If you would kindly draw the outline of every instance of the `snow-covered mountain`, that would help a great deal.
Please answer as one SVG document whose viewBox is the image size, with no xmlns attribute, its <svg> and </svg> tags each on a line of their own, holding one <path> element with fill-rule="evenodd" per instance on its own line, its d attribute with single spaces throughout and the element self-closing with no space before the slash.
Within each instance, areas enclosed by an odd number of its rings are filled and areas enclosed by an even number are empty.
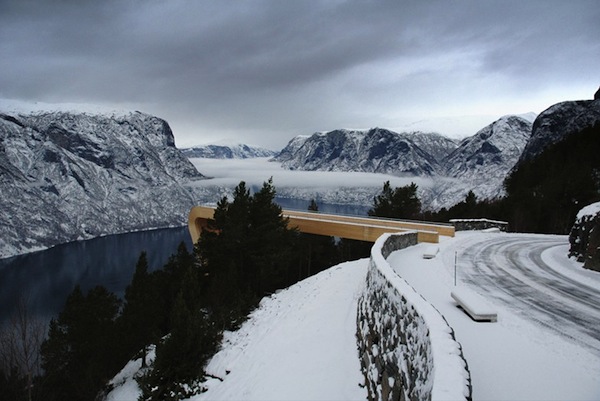
<svg viewBox="0 0 600 401">
<path fill-rule="evenodd" d="M 277 152 L 268 149 L 242 144 L 227 145 L 213 144 L 208 145 L 194 146 L 194 147 L 182 149 L 182 153 L 189 158 L 201 158 L 224 159 L 242 159 L 262 157 L 273 157 Z"/>
<path fill-rule="evenodd" d="M 0 222 L 0 258 L 74 240 L 136 230 L 185 224 L 187 214 L 194 203 L 194 197 L 186 184 L 204 178 L 175 146 L 173 134 L 167 122 L 159 118 L 138 112 L 107 114 L 38 111 L 31 113 L 0 112 Z"/>
<path fill-rule="evenodd" d="M 580 131 L 584 128 L 591 126 L 600 121 L 600 97 L 593 100 L 567 101 L 556 104 L 548 108 L 538 115 L 533 124 L 531 137 L 521 156 L 519 161 L 528 160 L 538 155 L 548 146 L 560 141 L 570 134 Z"/>
<path fill-rule="evenodd" d="M 431 133 L 397 133 L 383 128 L 374 128 L 366 131 L 348 130 L 341 129 L 323 133 L 316 133 L 309 137 L 299 137 L 292 140 L 274 160 L 281 162 L 283 167 L 294 170 L 323 171 L 356 171 L 402 175 L 430 176 L 436 173 L 440 168 L 438 158 L 448 153 L 456 144 L 451 140 L 440 135 Z"/>
<path fill-rule="evenodd" d="M 415 144 L 435 158 L 438 162 L 442 162 L 448 155 L 457 149 L 458 141 L 434 132 L 420 132 L 409 132 L 408 134 L 410 138 Z"/>
<path fill-rule="evenodd" d="M 485 127 L 472 136 L 461 141 L 457 149 L 447 156 L 442 162 L 444 170 L 443 175 L 457 180 L 457 182 L 440 183 L 440 204 L 447 204 L 447 200 L 461 200 L 470 189 L 481 199 L 495 198 L 503 194 L 503 181 L 519 158 L 529 139 L 532 125 L 530 121 L 517 116 L 504 116 Z"/>
<path fill-rule="evenodd" d="M 283 167 L 294 170 L 353 171 L 382 173 L 399 176 L 432 177 L 434 184 L 422 189 L 420 195 L 426 208 L 450 207 L 463 199 L 471 189 L 481 199 L 498 197 L 503 191 L 503 180 L 519 158 L 529 138 L 531 131 L 531 123 L 528 119 L 517 116 L 505 116 L 480 130 L 473 136 L 463 139 L 460 143 L 436 133 L 425 133 L 421 132 L 399 133 L 379 128 L 363 131 L 339 130 L 294 138 L 274 160 L 281 162 Z"/>
</svg>

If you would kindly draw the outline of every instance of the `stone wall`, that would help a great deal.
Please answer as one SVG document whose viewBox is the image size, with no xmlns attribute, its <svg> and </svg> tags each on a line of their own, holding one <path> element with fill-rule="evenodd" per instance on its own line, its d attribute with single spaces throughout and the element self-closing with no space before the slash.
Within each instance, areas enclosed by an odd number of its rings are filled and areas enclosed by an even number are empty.
<svg viewBox="0 0 600 401">
<path fill-rule="evenodd" d="M 508 223 L 503 221 L 498 221 L 486 219 L 451 219 L 450 223 L 454 225 L 456 231 L 478 230 L 482 230 L 492 228 L 497 228 L 501 231 L 506 232 L 508 228 Z"/>
<path fill-rule="evenodd" d="M 577 257 L 577 260 L 584 263 L 584 267 L 596 271 L 600 271 L 600 202 L 591 205 L 581 210 L 578 214 L 575 222 L 570 232 L 569 239 L 570 244 L 569 257 Z"/>
<path fill-rule="evenodd" d="M 385 234 L 373 246 L 365 290 L 358 302 L 357 333 L 361 364 L 368 393 L 369 400 L 437 400 L 442 399 L 471 400 L 470 374 L 459 343 L 455 340 L 453 331 L 439 312 L 393 271 L 386 260 L 389 253 L 418 243 L 415 231 L 401 234 Z"/>
</svg>

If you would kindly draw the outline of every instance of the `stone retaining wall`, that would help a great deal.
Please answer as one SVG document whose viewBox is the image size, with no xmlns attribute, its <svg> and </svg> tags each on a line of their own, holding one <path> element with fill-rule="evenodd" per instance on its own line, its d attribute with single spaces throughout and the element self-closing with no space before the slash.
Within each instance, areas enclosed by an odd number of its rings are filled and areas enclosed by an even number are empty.
<svg viewBox="0 0 600 401">
<path fill-rule="evenodd" d="M 492 228 L 497 228 L 501 231 L 506 232 L 508 228 L 508 223 L 503 221 L 498 221 L 486 219 L 451 219 L 450 223 L 454 225 L 456 231 L 477 230 L 482 230 Z"/>
<path fill-rule="evenodd" d="M 417 232 L 389 234 L 381 236 L 373 246 L 365 290 L 358 303 L 357 332 L 359 352 L 369 400 L 438 400 L 442 399 L 471 400 L 471 389 L 470 374 L 460 346 L 455 340 L 453 331 L 438 311 L 426 301 L 403 279 L 396 274 L 385 260 L 391 252 L 417 244 Z"/>
</svg>

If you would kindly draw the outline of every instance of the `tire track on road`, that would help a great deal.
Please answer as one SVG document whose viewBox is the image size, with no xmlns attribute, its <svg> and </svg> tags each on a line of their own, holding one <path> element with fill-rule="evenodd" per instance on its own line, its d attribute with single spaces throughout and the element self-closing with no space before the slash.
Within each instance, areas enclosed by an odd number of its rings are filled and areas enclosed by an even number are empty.
<svg viewBox="0 0 600 401">
<path fill-rule="evenodd" d="M 461 262 L 460 268 L 466 282 L 524 316 L 560 334 L 600 352 L 600 291 L 568 277 L 554 270 L 542 260 L 541 253 L 547 249 L 564 244 L 560 239 L 549 237 L 502 234 L 488 237 L 480 242 L 468 243 L 464 249 L 459 252 Z"/>
</svg>

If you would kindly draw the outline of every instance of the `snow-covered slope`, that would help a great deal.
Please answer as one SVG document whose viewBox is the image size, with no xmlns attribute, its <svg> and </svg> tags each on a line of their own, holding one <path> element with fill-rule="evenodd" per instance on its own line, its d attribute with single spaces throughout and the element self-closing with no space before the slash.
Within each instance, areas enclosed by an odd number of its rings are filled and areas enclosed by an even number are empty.
<svg viewBox="0 0 600 401">
<path fill-rule="evenodd" d="M 167 122 L 159 118 L 138 112 L 117 114 L 98 114 L 63 112 L 36 112 L 28 114 L 0 112 L 0 220 L 0 258 L 74 240 L 128 231 L 184 224 L 190 207 L 196 202 L 185 184 L 203 177 L 175 146 L 172 132 Z"/>
<path fill-rule="evenodd" d="M 200 158 L 223 159 L 241 159 L 263 157 L 270 157 L 275 156 L 276 152 L 268 149 L 242 144 L 227 145 L 209 144 L 210 145 L 195 146 L 190 148 L 182 149 L 182 153 L 189 158 Z"/>
<path fill-rule="evenodd" d="M 410 135 L 410 139 L 419 147 L 435 158 L 438 162 L 442 162 L 447 156 L 457 149 L 458 141 L 433 132 L 422 132 L 415 131 L 407 134 Z"/>
<path fill-rule="evenodd" d="M 361 370 L 356 340 L 356 322 L 357 300 L 364 286 L 368 260 L 363 259 L 335 266 L 262 300 L 259 307 L 251 313 L 248 320 L 236 332 L 225 332 L 220 349 L 209 362 L 206 368 L 207 373 L 214 376 L 204 384 L 207 391 L 191 398 L 190 401 L 213 400 L 365 400 L 367 395 Z M 136 400 L 142 394 L 134 378 L 140 375 L 140 359 L 129 363 L 111 382 L 115 386 L 105 401 Z"/>
<path fill-rule="evenodd" d="M 483 199 L 497 197 L 503 194 L 503 181 L 519 158 L 529 139 L 531 132 L 531 123 L 523 118 L 515 116 L 505 116 L 480 130 L 473 136 L 462 140 L 457 149 L 445 158 L 442 163 L 445 170 L 445 175 L 459 180 L 460 184 L 452 183 L 445 186 L 442 182 L 443 196 L 449 199 L 462 199 L 470 189 L 479 197 Z"/>
<path fill-rule="evenodd" d="M 207 392 L 192 397 L 190 401 L 229 399 L 242 400 L 298 400 L 365 399 L 367 395 L 361 374 L 356 339 L 357 298 L 365 284 L 368 260 L 364 259 L 333 267 L 298 283 L 279 293 L 264 299 L 238 331 L 225 333 L 220 350 L 207 365 L 207 371 L 216 377 L 206 381 Z M 443 314 L 461 345 L 472 375 L 473 397 L 478 400 L 518 399 L 527 400 L 583 400 L 596 399 L 599 392 L 600 356 L 581 343 L 558 334 L 551 328 L 553 321 L 546 325 L 540 320 L 522 317 L 510 303 L 511 297 L 501 289 L 485 295 L 499 313 L 497 323 L 477 323 L 457 307 L 449 294 L 455 289 L 454 280 L 455 255 L 497 236 L 499 245 L 509 237 L 506 233 L 474 232 L 458 232 L 455 238 L 442 237 L 436 257 L 432 259 L 422 258 L 432 244 L 420 244 L 391 254 L 388 260 L 395 271 Z M 600 286 L 600 278 L 597 273 L 584 270 L 566 257 L 567 239 L 563 236 L 564 244 L 543 253 L 542 258 L 550 267 L 576 282 L 587 280 L 588 285 Z M 135 400 L 141 393 L 134 378 L 140 374 L 141 360 L 129 363 L 112 381 L 114 388 L 105 401 Z M 458 286 L 477 291 L 470 279 L 475 276 L 467 269 L 469 259 L 459 257 Z M 532 237 L 536 242 L 548 236 L 523 235 L 524 241 Z M 534 308 L 529 313 L 545 313 Z"/>
<path fill-rule="evenodd" d="M 426 146 L 437 155 L 445 154 L 449 146 L 453 142 L 436 134 L 428 134 L 422 137 L 423 133 L 398 133 L 380 128 L 374 128 L 366 131 L 336 130 L 324 133 L 316 133 L 308 138 L 302 137 L 293 139 L 275 160 L 280 161 L 285 168 L 291 169 L 315 171 L 356 171 L 402 175 L 430 176 L 436 173 L 439 168 L 437 157 L 418 145 Z"/>
</svg>

